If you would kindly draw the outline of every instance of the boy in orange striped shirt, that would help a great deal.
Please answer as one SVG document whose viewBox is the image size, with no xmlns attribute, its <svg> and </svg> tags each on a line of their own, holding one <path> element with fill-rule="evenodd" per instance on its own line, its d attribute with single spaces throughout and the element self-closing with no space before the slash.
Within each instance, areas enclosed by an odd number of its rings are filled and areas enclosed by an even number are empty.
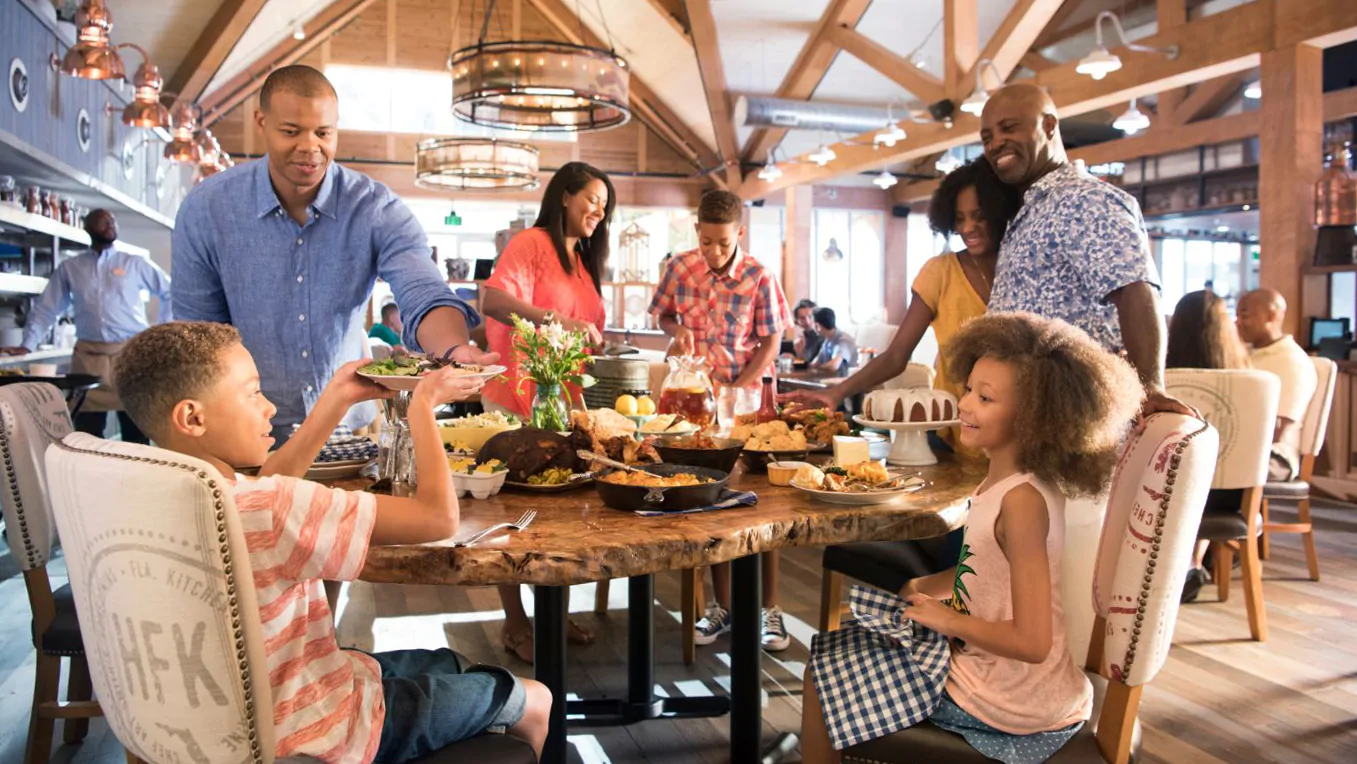
<svg viewBox="0 0 1357 764">
<path fill-rule="evenodd" d="M 372 655 L 339 648 L 321 581 L 357 579 L 370 544 L 419 544 L 453 536 L 460 514 L 433 413 L 434 406 L 476 393 L 482 381 L 453 375 L 450 368 L 424 376 L 413 394 L 408 414 L 420 482 L 415 496 L 404 498 L 339 490 L 300 479 L 352 405 L 391 394 L 356 375 L 360 361 L 340 368 L 306 421 L 283 447 L 270 455 L 273 406 L 260 392 L 258 371 L 235 328 L 221 324 L 173 321 L 140 333 L 126 345 L 114 371 L 118 383 L 127 385 L 123 403 L 135 422 L 161 447 L 203 459 L 236 481 L 233 492 L 250 556 L 263 627 L 276 726 L 275 757 L 309 757 L 338 764 L 397 763 L 414 760 L 451 743 L 489 731 L 503 731 L 526 740 L 539 755 L 547 732 L 552 695 L 540 682 L 516 678 L 500 667 L 476 666 L 452 650 L 407 650 Z M 236 468 L 262 464 L 258 480 L 239 476 Z"/>
</svg>

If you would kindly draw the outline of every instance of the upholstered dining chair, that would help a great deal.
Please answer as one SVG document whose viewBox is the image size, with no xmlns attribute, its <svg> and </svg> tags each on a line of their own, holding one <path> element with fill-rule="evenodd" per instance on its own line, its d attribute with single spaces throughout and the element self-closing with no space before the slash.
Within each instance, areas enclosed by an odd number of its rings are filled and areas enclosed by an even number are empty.
<svg viewBox="0 0 1357 764">
<path fill-rule="evenodd" d="M 1263 534 L 1261 541 L 1260 556 L 1266 560 L 1270 555 L 1270 533 L 1302 533 L 1310 579 L 1319 582 L 1320 575 L 1311 516 L 1310 481 L 1313 475 L 1316 457 L 1323 447 L 1336 387 L 1337 367 L 1335 362 L 1327 358 L 1313 357 L 1317 380 L 1316 390 L 1307 408 L 1300 433 L 1301 463 L 1296 479 L 1284 482 L 1270 481 L 1264 485 L 1262 509 Z M 1269 499 L 1297 502 L 1298 523 L 1272 523 L 1269 519 Z"/>
<path fill-rule="evenodd" d="M 77 432 L 51 447 L 46 455 L 52 502 L 64 543 L 70 580 L 88 653 L 93 685 L 103 700 L 110 729 L 128 751 L 128 762 L 220 764 L 268 764 L 274 760 L 273 708 L 261 623 L 248 553 L 229 483 L 206 462 L 153 447 L 104 441 Z M 485 735 L 441 750 L 421 760 L 428 764 L 482 760 L 534 764 L 535 758 L 529 745 L 509 735 Z"/>
<path fill-rule="evenodd" d="M 1213 541 L 1214 576 L 1220 602 L 1228 600 L 1234 552 L 1239 552 L 1250 633 L 1255 641 L 1267 641 L 1267 626 L 1257 542 L 1262 529 L 1261 507 L 1281 382 L 1271 373 L 1253 370 L 1221 370 L 1169 369 L 1164 376 L 1168 393 L 1198 410 L 1220 433 L 1220 449 L 1212 484 L 1213 491 L 1199 531 L 1199 539 Z M 1220 504 L 1220 497 L 1233 497 L 1237 491 L 1240 498 L 1237 507 Z"/>
<path fill-rule="evenodd" d="M 48 495 L 44 456 L 47 447 L 72 431 L 64 394 L 52 385 L 41 383 L 17 383 L 0 388 L 0 455 L 4 463 L 4 488 L 0 496 L 11 553 L 22 571 L 33 616 L 33 644 L 36 654 L 36 672 L 26 756 L 28 764 L 45 764 L 50 756 L 56 718 L 65 719 L 64 742 L 79 742 L 87 735 L 88 718 L 101 715 L 99 704 L 91 699 L 90 678 L 69 584 L 53 590 L 46 566 L 51 559 L 57 532 Z M 66 703 L 58 701 L 63 658 L 70 662 Z"/>
<path fill-rule="evenodd" d="M 1149 418 L 1144 431 L 1130 439 L 1119 461 L 1098 546 L 1095 575 L 1079 589 L 1091 597 L 1096 615 L 1087 655 L 1072 655 L 1084 667 L 1095 689 L 1092 717 L 1049 761 L 1055 764 L 1094 762 L 1129 763 L 1139 746 L 1138 710 L 1144 686 L 1153 680 L 1167 659 L 1177 615 L 1182 583 L 1190 564 L 1197 530 L 1216 461 L 1218 438 L 1216 430 L 1202 421 L 1175 414 L 1157 414 Z M 959 737 L 927 722 L 844 750 L 845 764 L 904 764 L 908 762 L 943 762 L 967 764 L 990 761 Z"/>
</svg>

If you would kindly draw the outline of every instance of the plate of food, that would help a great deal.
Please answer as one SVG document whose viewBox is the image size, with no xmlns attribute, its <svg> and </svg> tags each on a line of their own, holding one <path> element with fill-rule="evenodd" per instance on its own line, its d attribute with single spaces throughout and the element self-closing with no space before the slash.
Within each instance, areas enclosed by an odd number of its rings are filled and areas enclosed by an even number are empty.
<svg viewBox="0 0 1357 764">
<path fill-rule="evenodd" d="M 822 446 L 808 440 L 803 428 L 793 428 L 781 419 L 759 424 L 741 424 L 732 429 L 731 439 L 745 441 L 741 458 L 748 470 L 752 472 L 765 472 L 768 464 L 781 461 L 804 461 L 811 450 Z"/>
<path fill-rule="evenodd" d="M 426 373 L 449 366 L 453 367 L 458 375 L 488 379 L 498 376 L 506 370 L 506 366 L 498 365 L 485 366 L 474 364 L 463 364 L 452 360 L 419 355 L 406 355 L 373 362 L 359 368 L 358 374 L 391 390 L 404 391 L 413 390 L 418 384 L 420 378 Z"/>
<path fill-rule="evenodd" d="M 538 493 L 555 493 L 567 491 L 593 484 L 596 472 L 577 472 L 561 467 L 549 467 L 541 472 L 527 477 L 525 482 L 505 481 L 506 486 L 517 490 Z"/>
<path fill-rule="evenodd" d="M 713 438 L 701 432 L 687 437 L 675 438 L 656 444 L 655 449 L 666 464 L 671 464 L 713 468 L 728 473 L 732 471 L 745 445 L 744 441 L 727 438 Z"/>
<path fill-rule="evenodd" d="M 485 499 L 498 493 L 504 484 L 507 473 L 507 466 L 497 460 L 492 459 L 483 463 L 476 463 L 473 459 L 464 457 L 449 457 L 448 463 L 456 493 L 460 497 L 469 495 L 477 499 Z"/>
<path fill-rule="evenodd" d="M 890 470 L 878 462 L 869 461 L 840 467 L 829 467 L 822 469 L 809 464 L 801 467 L 791 481 L 791 486 L 821 501 L 849 505 L 873 505 L 889 503 L 924 487 L 927 483 L 916 475 Z"/>
<path fill-rule="evenodd" d="M 642 436 L 654 436 L 665 438 L 685 437 L 696 433 L 701 429 L 699 425 L 674 414 L 660 414 L 641 425 L 639 431 Z"/>
<path fill-rule="evenodd" d="M 480 449 L 490 438 L 499 433 L 520 428 L 523 423 L 513 414 L 498 412 L 487 412 L 438 422 L 438 430 L 447 450 L 453 453 L 473 453 Z"/>
</svg>

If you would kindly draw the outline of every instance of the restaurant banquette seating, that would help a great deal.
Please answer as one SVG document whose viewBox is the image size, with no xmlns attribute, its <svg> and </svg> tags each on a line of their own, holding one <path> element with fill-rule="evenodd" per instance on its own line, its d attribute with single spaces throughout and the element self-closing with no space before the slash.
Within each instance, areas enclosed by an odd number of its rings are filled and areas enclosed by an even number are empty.
<svg viewBox="0 0 1357 764">
<path fill-rule="evenodd" d="M 98 646 L 87 655 L 94 688 L 103 700 L 110 728 L 128 752 L 129 762 L 250 762 L 266 764 L 274 760 L 274 724 L 264 642 L 248 554 L 229 484 L 207 462 L 151 447 L 105 441 L 76 433 L 49 450 L 47 460 L 52 503 L 63 538 L 72 589 L 86 645 Z M 476 761 L 533 764 L 532 747 L 509 735 L 485 735 L 442 749 L 420 760 L 424 764 Z"/>
<path fill-rule="evenodd" d="M 1302 533 L 1310 579 L 1318 582 L 1320 575 L 1311 514 L 1310 481 L 1313 476 L 1316 458 L 1324 444 L 1336 388 L 1337 364 L 1328 358 L 1313 357 L 1317 381 L 1316 390 L 1307 408 L 1300 432 L 1301 462 L 1296 480 L 1282 482 L 1271 481 L 1264 485 L 1262 515 L 1263 533 L 1259 555 L 1264 559 L 1269 558 L 1270 533 Z M 1270 523 L 1269 518 L 1269 499 L 1296 502 L 1299 520 L 1295 523 Z"/>
<path fill-rule="evenodd" d="M 102 715 L 98 702 L 91 700 L 90 679 L 70 585 L 62 585 L 54 591 L 46 565 L 51 561 L 56 538 L 56 526 L 48 497 L 44 458 L 47 447 L 72 432 L 64 394 L 49 384 L 23 382 L 0 387 L 0 455 L 4 462 L 4 488 L 0 498 L 11 554 L 22 572 L 32 613 L 32 639 L 37 658 L 26 757 L 28 764 L 43 764 L 49 760 L 56 719 L 66 719 L 62 738 L 70 744 L 84 739 L 90 717 Z M 59 702 L 63 659 L 69 663 L 66 703 Z"/>
<path fill-rule="evenodd" d="M 1048 761 L 1053 762 L 1129 762 L 1139 746 L 1140 732 L 1137 714 L 1144 687 L 1154 679 L 1167 658 L 1177 617 L 1183 580 L 1189 567 L 1204 504 L 1216 462 L 1218 436 L 1215 428 L 1176 413 L 1152 415 L 1144 431 L 1132 437 L 1121 457 L 1112 486 L 1093 579 L 1082 585 L 1083 596 L 1091 596 L 1096 614 L 1087 655 L 1071 653 L 1077 664 L 1084 665 L 1095 690 L 1093 717 Z M 956 764 L 990 761 L 958 736 L 927 722 L 844 750 L 845 764 L 902 764 L 906 762 L 949 762 Z"/>
<path fill-rule="evenodd" d="M 1268 636 L 1257 539 L 1261 533 L 1261 510 L 1281 381 L 1268 371 L 1171 369 L 1164 374 L 1168 393 L 1194 408 L 1220 433 L 1220 448 L 1207 506 L 1198 536 L 1213 543 L 1214 576 L 1220 601 L 1228 600 L 1233 553 L 1239 551 L 1250 633 L 1255 641 L 1265 641 Z"/>
</svg>

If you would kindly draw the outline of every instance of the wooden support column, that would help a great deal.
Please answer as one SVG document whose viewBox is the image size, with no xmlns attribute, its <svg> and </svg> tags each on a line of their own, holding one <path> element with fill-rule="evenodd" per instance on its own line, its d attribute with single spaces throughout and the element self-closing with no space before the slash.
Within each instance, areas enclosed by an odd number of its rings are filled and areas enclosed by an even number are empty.
<svg viewBox="0 0 1357 764">
<path fill-rule="evenodd" d="M 1327 308 L 1323 276 L 1305 276 L 1304 269 L 1312 260 L 1315 242 L 1313 187 L 1322 170 L 1323 105 L 1322 82 L 1322 49 L 1301 43 L 1262 54 L 1262 128 L 1260 132 L 1260 284 L 1280 291 L 1289 305 L 1283 330 L 1297 336 L 1307 316 L 1326 314 Z"/>
<path fill-rule="evenodd" d="M 801 299 L 810 297 L 810 277 L 813 243 L 812 239 L 813 189 L 810 184 L 788 187 L 785 192 L 785 201 L 783 288 L 792 306 Z"/>
</svg>

